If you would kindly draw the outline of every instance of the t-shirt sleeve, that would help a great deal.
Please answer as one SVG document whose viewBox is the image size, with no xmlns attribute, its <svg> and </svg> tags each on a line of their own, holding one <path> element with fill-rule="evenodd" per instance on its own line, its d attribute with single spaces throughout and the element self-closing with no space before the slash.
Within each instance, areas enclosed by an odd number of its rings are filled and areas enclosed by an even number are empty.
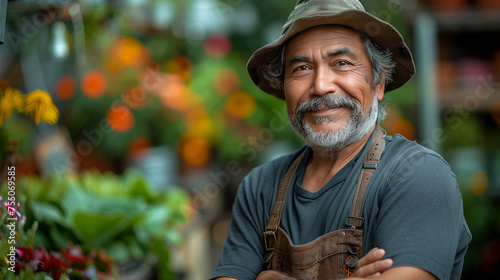
<svg viewBox="0 0 500 280">
<path fill-rule="evenodd" d="M 386 257 L 394 259 L 394 266 L 412 266 L 421 268 L 433 274 L 439 279 L 450 279 L 454 263 L 462 260 L 456 260 L 456 256 L 460 254 L 460 247 L 466 247 L 471 238 L 464 219 L 462 199 L 455 176 L 448 165 L 439 155 L 429 152 L 422 152 L 406 158 L 395 170 L 390 176 L 380 201 L 374 238 L 374 245 L 386 250 Z"/>
<path fill-rule="evenodd" d="M 258 197 L 252 177 L 257 177 L 254 171 L 252 176 L 247 176 L 242 182 L 237 192 L 236 198 L 233 207 L 233 216 L 229 230 L 228 236 L 226 240 L 217 265 L 210 279 L 223 276 L 230 277 L 242 280 L 254 280 L 263 269 L 264 261 L 263 226 L 263 221 L 267 215 L 265 215 L 262 200 L 257 198 Z"/>
</svg>

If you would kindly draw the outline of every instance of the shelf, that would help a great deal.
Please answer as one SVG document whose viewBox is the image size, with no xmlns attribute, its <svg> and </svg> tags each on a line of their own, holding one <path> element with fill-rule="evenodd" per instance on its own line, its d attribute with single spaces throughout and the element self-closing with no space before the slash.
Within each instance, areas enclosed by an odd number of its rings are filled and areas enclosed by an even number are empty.
<svg viewBox="0 0 500 280">
<path fill-rule="evenodd" d="M 454 89 L 438 94 L 438 98 L 441 110 L 452 110 L 456 111 L 463 110 L 463 112 L 473 113 L 478 112 L 489 112 L 493 104 L 500 101 L 500 83 L 489 85 L 479 85 L 475 87 L 466 87 Z"/>
<path fill-rule="evenodd" d="M 500 31 L 500 10 L 464 10 L 462 11 L 430 11 L 430 15 L 435 19 L 439 32 L 452 31 Z"/>
</svg>

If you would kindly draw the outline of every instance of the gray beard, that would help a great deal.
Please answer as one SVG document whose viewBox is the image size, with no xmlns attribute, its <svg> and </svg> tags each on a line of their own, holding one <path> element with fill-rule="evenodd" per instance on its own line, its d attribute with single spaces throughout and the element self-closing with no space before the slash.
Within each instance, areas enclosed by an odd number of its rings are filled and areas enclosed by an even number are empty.
<svg viewBox="0 0 500 280">
<path fill-rule="evenodd" d="M 368 133 L 369 133 L 376 123 L 377 119 L 379 102 L 375 95 L 368 112 L 364 115 L 361 104 L 356 100 L 346 95 L 336 96 L 329 94 L 320 97 L 314 97 L 307 100 L 298 105 L 293 117 L 289 116 L 289 120 L 294 131 L 310 146 L 322 157 L 332 158 L 336 158 L 338 152 L 344 149 L 348 146 L 362 139 Z M 328 108 L 343 107 L 348 107 L 351 111 L 349 119 L 336 131 L 315 131 L 304 119 L 304 112 L 319 110 L 323 106 Z M 325 124 L 331 121 L 338 121 L 333 117 L 320 117 L 314 119 L 317 124 Z"/>
</svg>

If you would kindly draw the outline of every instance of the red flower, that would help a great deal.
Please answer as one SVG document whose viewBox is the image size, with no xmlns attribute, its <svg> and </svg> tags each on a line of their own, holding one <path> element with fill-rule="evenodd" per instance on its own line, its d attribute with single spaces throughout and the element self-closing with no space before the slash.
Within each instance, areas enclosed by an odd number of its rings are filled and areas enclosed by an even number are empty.
<svg viewBox="0 0 500 280">
<path fill-rule="evenodd" d="M 75 268 L 81 269 L 85 269 L 89 261 L 87 257 L 83 252 L 81 248 L 70 243 L 67 246 L 66 250 L 62 250 L 61 253 L 70 265 Z"/>
<path fill-rule="evenodd" d="M 17 248 L 16 271 L 23 270 L 28 267 L 35 272 L 45 272 L 54 279 L 59 279 L 63 273 L 75 275 L 80 275 L 82 279 L 95 279 L 96 275 L 108 275 L 112 278 L 112 272 L 117 269 L 112 258 L 102 249 L 98 250 L 93 247 L 87 256 L 81 248 L 70 243 L 67 247 L 59 253 L 53 252 L 47 252 L 46 248 L 40 247 L 36 249 L 21 247 Z"/>
<path fill-rule="evenodd" d="M 50 276 L 55 279 L 59 279 L 62 273 L 63 274 L 70 267 L 62 261 L 59 254 L 50 252 L 48 257 L 41 261 L 41 263 L 45 269 L 45 270 L 48 274 Z"/>
</svg>

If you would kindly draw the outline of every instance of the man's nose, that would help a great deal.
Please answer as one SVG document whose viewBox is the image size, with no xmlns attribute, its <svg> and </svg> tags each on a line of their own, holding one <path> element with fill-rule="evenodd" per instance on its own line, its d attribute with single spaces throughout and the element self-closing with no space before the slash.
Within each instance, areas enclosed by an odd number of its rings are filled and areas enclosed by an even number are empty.
<svg viewBox="0 0 500 280">
<path fill-rule="evenodd" d="M 311 94 L 321 96 L 328 94 L 337 92 L 337 85 L 335 82 L 337 76 L 334 72 L 329 66 L 325 65 L 317 68 L 315 72 L 314 83 L 311 88 Z"/>
</svg>

